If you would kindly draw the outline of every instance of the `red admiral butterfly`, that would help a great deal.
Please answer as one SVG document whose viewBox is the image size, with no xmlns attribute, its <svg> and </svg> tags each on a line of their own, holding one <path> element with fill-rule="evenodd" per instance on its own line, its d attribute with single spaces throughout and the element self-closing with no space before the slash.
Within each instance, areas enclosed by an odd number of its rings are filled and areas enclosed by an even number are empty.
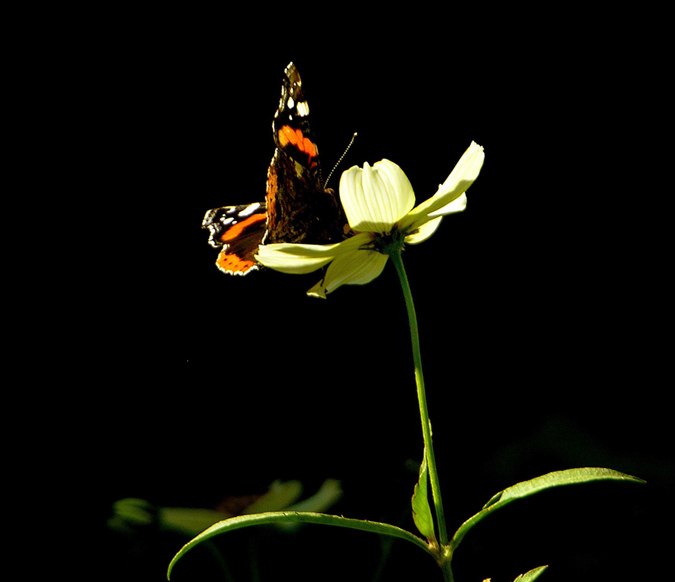
<svg viewBox="0 0 675 582">
<path fill-rule="evenodd" d="M 280 102 L 272 123 L 273 135 L 276 148 L 268 170 L 265 202 L 210 209 L 205 216 L 201 227 L 210 230 L 209 245 L 221 249 L 216 262 L 219 269 L 225 273 L 243 275 L 261 267 L 255 258 L 260 244 L 283 243 L 332 244 L 344 240 L 348 231 L 346 216 L 333 190 L 325 188 L 322 179 L 317 146 L 313 138 L 309 121 L 309 109 L 300 76 L 294 64 L 290 63 L 285 69 Z"/>
</svg>

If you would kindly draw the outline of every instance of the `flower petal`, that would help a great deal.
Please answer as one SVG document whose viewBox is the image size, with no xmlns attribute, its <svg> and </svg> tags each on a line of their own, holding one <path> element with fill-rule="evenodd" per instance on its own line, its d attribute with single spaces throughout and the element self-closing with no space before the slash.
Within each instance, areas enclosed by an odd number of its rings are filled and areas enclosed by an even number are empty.
<svg viewBox="0 0 675 582">
<path fill-rule="evenodd" d="M 407 177 L 400 167 L 388 160 L 381 160 L 372 166 L 366 163 L 362 169 L 356 166 L 347 170 L 342 174 L 339 187 L 341 201 L 352 229 L 358 232 L 390 232 L 392 227 L 413 208 L 415 200 L 413 189 Z"/>
<path fill-rule="evenodd" d="M 440 216 L 425 223 L 419 227 L 417 231 L 405 237 L 405 243 L 410 244 L 418 244 L 429 238 L 436 230 L 440 224 L 443 217 Z"/>
<path fill-rule="evenodd" d="M 371 242 L 373 236 L 368 233 L 360 233 L 340 243 L 326 245 L 280 243 L 261 245 L 255 257 L 263 265 L 278 271 L 291 274 L 303 274 L 315 271 L 328 263 L 342 253 L 353 251 Z"/>
<path fill-rule="evenodd" d="M 256 260 L 265 266 L 281 272 L 292 274 L 302 274 L 312 272 L 322 267 L 331 261 L 334 255 L 321 253 L 312 253 L 308 247 L 317 245 L 304 245 L 280 243 L 278 244 L 262 245 L 255 256 Z"/>
<path fill-rule="evenodd" d="M 485 155 L 482 146 L 472 142 L 444 183 L 440 185 L 438 191 L 432 197 L 415 207 L 399 224 L 402 229 L 414 230 L 435 217 L 461 211 L 466 207 L 466 197 L 461 199 L 463 195 L 477 177 L 483 164 Z"/>
<path fill-rule="evenodd" d="M 330 264 L 323 280 L 318 283 L 308 291 L 308 295 L 325 298 L 327 294 L 345 284 L 356 284 L 360 285 L 368 283 L 380 275 L 389 257 L 376 251 L 362 250 L 357 250 L 344 253 L 335 258 Z"/>
<path fill-rule="evenodd" d="M 442 218 L 449 214 L 461 212 L 466 208 L 467 202 L 466 194 L 462 194 L 461 196 L 442 208 L 428 215 L 433 219 L 420 225 L 416 231 L 405 237 L 406 244 L 418 244 L 428 239 L 436 230 L 440 224 Z"/>
<path fill-rule="evenodd" d="M 465 210 L 467 205 L 467 198 L 465 192 L 460 196 L 445 206 L 433 212 L 429 212 L 429 216 L 434 217 L 445 216 L 450 214 L 457 213 L 461 212 Z"/>
</svg>

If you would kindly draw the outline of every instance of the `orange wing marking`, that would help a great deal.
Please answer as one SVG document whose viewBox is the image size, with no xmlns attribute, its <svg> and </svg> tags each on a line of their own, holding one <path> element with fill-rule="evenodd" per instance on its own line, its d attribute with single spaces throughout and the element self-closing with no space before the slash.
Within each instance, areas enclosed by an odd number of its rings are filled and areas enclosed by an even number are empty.
<svg viewBox="0 0 675 582">
<path fill-rule="evenodd" d="M 242 275 L 245 274 L 252 269 L 256 270 L 258 268 L 256 262 L 251 260 L 241 258 L 227 253 L 227 251 L 221 251 L 217 259 L 216 264 L 219 269 L 227 273 Z"/>
<path fill-rule="evenodd" d="M 222 242 L 226 243 L 239 237 L 246 228 L 258 222 L 266 220 L 266 213 L 259 213 L 251 216 L 228 229 L 220 238 Z"/>
<path fill-rule="evenodd" d="M 287 125 L 281 127 L 278 133 L 279 142 L 283 147 L 289 143 L 295 146 L 302 152 L 308 155 L 312 166 L 315 162 L 314 160 L 318 155 L 318 148 L 311 140 L 305 137 L 300 129 L 294 129 Z"/>
</svg>

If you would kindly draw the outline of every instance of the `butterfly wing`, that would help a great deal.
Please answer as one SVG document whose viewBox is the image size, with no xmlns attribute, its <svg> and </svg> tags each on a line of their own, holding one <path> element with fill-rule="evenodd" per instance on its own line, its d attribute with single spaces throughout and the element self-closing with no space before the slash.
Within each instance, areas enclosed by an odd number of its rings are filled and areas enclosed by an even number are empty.
<svg viewBox="0 0 675 582">
<path fill-rule="evenodd" d="M 215 263 L 221 271 L 229 274 L 244 275 L 259 268 L 255 256 L 265 234 L 267 218 L 266 203 L 256 203 L 246 205 L 221 207 L 212 209 L 206 213 L 202 223 L 202 228 L 209 230 L 209 245 L 221 250 Z"/>
</svg>

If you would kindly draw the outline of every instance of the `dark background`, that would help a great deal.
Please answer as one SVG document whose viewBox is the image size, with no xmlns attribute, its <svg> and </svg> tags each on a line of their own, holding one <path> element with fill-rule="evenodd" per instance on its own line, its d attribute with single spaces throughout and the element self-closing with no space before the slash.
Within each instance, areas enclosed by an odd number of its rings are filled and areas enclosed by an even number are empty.
<svg viewBox="0 0 675 582">
<path fill-rule="evenodd" d="M 233 14 L 184 12 L 120 13 L 93 16 L 76 37 L 63 37 L 74 58 L 64 59 L 61 92 L 71 99 L 73 118 L 59 121 L 79 142 L 62 173 L 72 176 L 73 191 L 87 197 L 77 233 L 86 244 L 75 257 L 72 318 L 80 324 L 73 385 L 86 391 L 86 411 L 67 424 L 79 473 L 74 489 L 86 498 L 87 535 L 74 568 L 89 568 L 89 579 L 162 580 L 167 562 L 186 539 L 148 532 L 129 540 L 105 528 L 114 500 L 138 496 L 160 506 L 212 507 L 226 496 L 257 492 L 276 479 L 302 479 L 311 494 L 325 478 L 341 479 L 345 494 L 333 513 L 412 526 L 407 509 L 415 478 L 405 462 L 421 460 L 422 444 L 404 304 L 391 265 L 369 286 L 341 288 L 324 302 L 304 296 L 319 276 L 293 277 L 267 271 L 236 279 L 220 274 L 200 222 L 207 208 L 262 200 L 273 147 L 271 128 L 285 65 L 296 62 L 308 94 L 325 173 L 333 166 L 356 130 L 360 135 L 338 171 L 385 157 L 397 162 L 409 176 L 419 201 L 433 194 L 473 139 L 485 147 L 486 161 L 463 214 L 448 217 L 431 240 L 407 250 L 405 259 L 418 311 L 434 439 L 450 531 L 478 510 L 498 490 L 549 471 L 584 466 L 605 466 L 645 478 L 647 487 L 606 483 L 550 492 L 506 508 L 469 533 L 454 561 L 457 582 L 488 578 L 505 582 L 538 565 L 549 564 L 546 581 L 654 579 L 664 566 L 671 536 L 673 470 L 670 408 L 672 319 L 663 171 L 667 162 L 658 31 L 626 14 L 598 15 L 551 9 L 547 13 L 438 10 L 373 14 L 334 6 L 320 19 L 298 14 L 314 8 L 288 6 Z M 295 580 L 371 579 L 381 554 L 377 537 L 307 527 L 294 537 L 264 538 L 263 581 L 291 575 Z M 440 579 L 432 561 L 399 541 L 380 579 Z M 194 554 L 175 570 L 174 580 L 216 580 L 208 554 Z M 218 542 L 233 564 L 246 562 L 240 538 Z"/>
</svg>

